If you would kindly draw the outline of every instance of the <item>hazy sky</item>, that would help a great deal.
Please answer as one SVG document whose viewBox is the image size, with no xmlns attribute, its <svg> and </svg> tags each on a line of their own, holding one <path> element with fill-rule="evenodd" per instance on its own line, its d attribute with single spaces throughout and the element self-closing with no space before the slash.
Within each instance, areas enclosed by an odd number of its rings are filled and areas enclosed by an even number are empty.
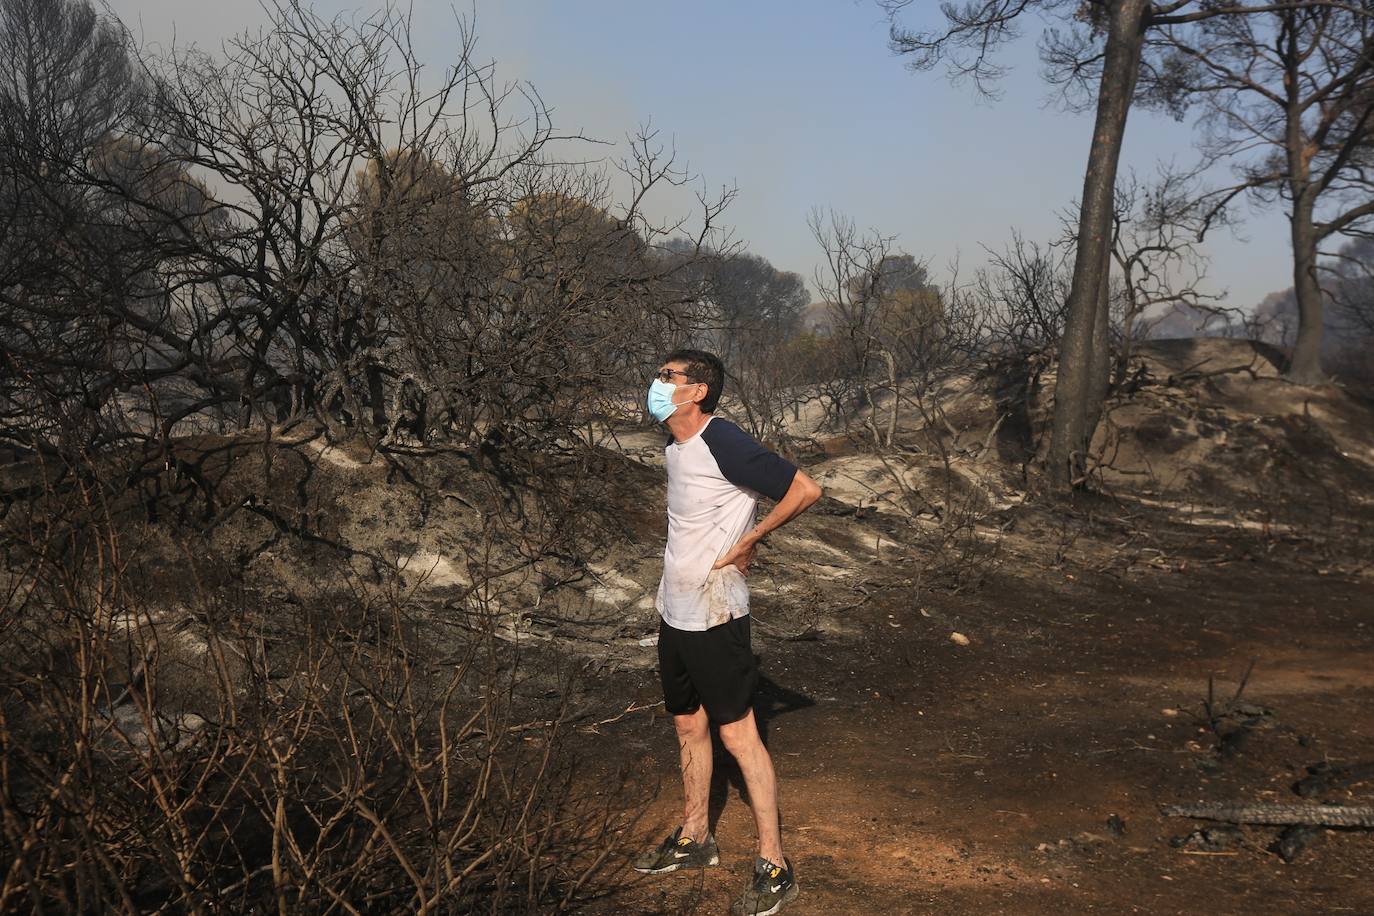
<svg viewBox="0 0 1374 916">
<path fill-rule="evenodd" d="M 981 101 L 968 85 L 950 85 L 942 72 L 912 73 L 887 49 L 887 24 L 872 0 L 695 0 L 679 3 L 632 0 L 478 0 L 456 10 L 476 20 L 478 59 L 495 60 L 499 79 L 532 81 L 562 128 L 617 142 L 649 120 L 708 188 L 735 184 L 739 192 L 725 219 L 750 250 L 809 278 L 821 255 L 805 223 L 813 208 L 835 208 L 865 227 L 896 236 L 901 249 L 930 260 L 937 277 L 955 256 L 965 277 L 986 259 L 981 245 L 1001 248 L 1016 228 L 1029 239 L 1046 240 L 1059 233 L 1057 213 L 1080 193 L 1092 117 L 1066 114 L 1047 102 L 1050 90 L 1040 78 L 1034 43 L 1039 23 L 1002 59 L 1014 65 L 998 102 Z M 1240 240 L 1228 234 L 1209 240 L 1211 286 L 1229 291 L 1228 304 L 1250 306 L 1268 292 L 1292 285 L 1286 224 L 1276 212 L 1250 212 Z M 258 26 L 265 18 L 257 0 L 110 0 L 111 9 L 144 41 L 167 44 L 175 28 L 178 43 L 215 49 L 226 35 Z M 1147 175 L 1161 158 L 1192 162 L 1192 128 L 1137 109 L 1128 123 L 1124 163 Z M 458 32 L 450 3 L 414 0 L 416 49 L 436 70 L 452 60 Z M 374 10 L 378 3 L 318 0 L 319 13 Z M 904 21 L 935 21 L 937 3 L 915 0 Z M 654 203 L 665 213 L 680 211 L 681 201 L 666 195 Z"/>
</svg>

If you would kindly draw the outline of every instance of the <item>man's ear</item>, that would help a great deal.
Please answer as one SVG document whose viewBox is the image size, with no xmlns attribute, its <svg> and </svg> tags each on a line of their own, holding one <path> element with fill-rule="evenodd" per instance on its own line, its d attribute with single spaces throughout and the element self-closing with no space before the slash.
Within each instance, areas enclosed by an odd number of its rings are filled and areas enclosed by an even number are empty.
<svg viewBox="0 0 1374 916">
<path fill-rule="evenodd" d="M 704 400 L 709 392 L 709 387 L 703 383 L 698 383 L 697 385 L 698 393 L 692 397 L 692 403 L 698 403 Z"/>
</svg>

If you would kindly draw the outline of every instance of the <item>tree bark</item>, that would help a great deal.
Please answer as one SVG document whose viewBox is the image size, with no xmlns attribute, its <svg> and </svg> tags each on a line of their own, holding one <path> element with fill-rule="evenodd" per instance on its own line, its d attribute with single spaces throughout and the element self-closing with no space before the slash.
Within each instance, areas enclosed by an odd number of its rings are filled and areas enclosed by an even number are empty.
<svg viewBox="0 0 1374 916">
<path fill-rule="evenodd" d="M 1067 487 L 1082 478 L 1087 450 L 1105 393 L 1094 381 L 1099 360 L 1093 352 L 1112 233 L 1113 193 L 1127 116 L 1139 74 L 1149 0 L 1118 0 L 1112 6 L 1097 105 L 1096 122 L 1085 175 L 1077 239 L 1078 245 L 1068 305 L 1068 316 L 1060 347 L 1053 428 L 1048 459 L 1049 478 L 1057 485 Z"/>
<path fill-rule="evenodd" d="M 383 432 L 388 426 L 388 418 L 385 402 L 385 391 L 383 375 L 379 365 L 369 362 L 366 371 L 369 393 L 369 398 L 374 428 Z"/>
<path fill-rule="evenodd" d="M 1321 348 L 1323 328 L 1322 315 L 1323 308 L 1322 293 L 1317 277 L 1317 233 L 1313 224 L 1313 209 L 1311 199 L 1305 195 L 1301 203 L 1295 201 L 1291 219 L 1291 234 L 1294 257 L 1294 287 L 1299 315 L 1299 324 L 1297 338 L 1284 375 L 1290 381 L 1304 385 L 1320 384 L 1325 381 L 1321 363 Z"/>
<path fill-rule="evenodd" d="M 1164 816 L 1206 819 L 1235 823 L 1279 825 L 1310 824 L 1338 827 L 1374 827 L 1374 806 L 1356 806 L 1283 804 L 1252 804 L 1201 803 L 1162 807 Z"/>
<path fill-rule="evenodd" d="M 1293 251 L 1294 289 L 1299 315 L 1299 325 L 1297 338 L 1284 375 L 1288 380 L 1305 385 L 1319 384 L 1324 381 L 1321 364 L 1322 314 L 1322 293 L 1317 276 L 1317 253 L 1319 240 L 1314 220 L 1316 187 L 1311 180 L 1310 150 L 1303 129 L 1301 96 L 1305 82 L 1300 77 L 1300 52 L 1297 41 L 1298 30 L 1290 12 L 1284 30 L 1287 102 L 1285 138 L 1289 189 L 1293 203 L 1290 219 L 1290 234 Z"/>
<path fill-rule="evenodd" d="M 1111 258 L 1109 250 L 1104 260 L 1099 286 L 1098 305 L 1093 326 L 1092 347 L 1089 365 L 1084 423 L 1086 445 L 1090 445 L 1095 430 L 1101 417 L 1110 383 L 1111 368 L 1110 353 L 1110 268 Z"/>
</svg>

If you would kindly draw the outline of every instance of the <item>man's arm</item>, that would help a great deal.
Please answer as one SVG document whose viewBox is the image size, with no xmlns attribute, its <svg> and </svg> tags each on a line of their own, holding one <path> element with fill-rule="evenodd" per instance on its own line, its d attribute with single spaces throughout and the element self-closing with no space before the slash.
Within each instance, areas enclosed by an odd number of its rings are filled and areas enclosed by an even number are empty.
<svg viewBox="0 0 1374 916">
<path fill-rule="evenodd" d="M 785 495 L 776 503 L 771 511 L 713 566 L 714 570 L 733 564 L 744 574 L 753 559 L 758 543 L 770 533 L 794 519 L 813 505 L 823 492 L 814 480 L 798 469 Z"/>
</svg>

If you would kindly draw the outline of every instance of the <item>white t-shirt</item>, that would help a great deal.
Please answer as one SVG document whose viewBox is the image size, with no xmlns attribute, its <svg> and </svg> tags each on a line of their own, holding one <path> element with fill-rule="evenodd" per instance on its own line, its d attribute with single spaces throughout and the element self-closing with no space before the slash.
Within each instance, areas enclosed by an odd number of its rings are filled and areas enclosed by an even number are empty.
<svg viewBox="0 0 1374 916">
<path fill-rule="evenodd" d="M 753 527 L 758 496 L 779 500 L 788 491 L 797 470 L 792 463 L 771 452 L 730 421 L 712 416 L 697 434 L 684 442 L 669 441 L 665 451 L 668 480 L 668 533 L 662 576 L 655 605 L 668 626 L 699 632 L 748 614 L 748 589 L 743 575 L 732 565 L 713 572 L 712 567 Z"/>
</svg>

